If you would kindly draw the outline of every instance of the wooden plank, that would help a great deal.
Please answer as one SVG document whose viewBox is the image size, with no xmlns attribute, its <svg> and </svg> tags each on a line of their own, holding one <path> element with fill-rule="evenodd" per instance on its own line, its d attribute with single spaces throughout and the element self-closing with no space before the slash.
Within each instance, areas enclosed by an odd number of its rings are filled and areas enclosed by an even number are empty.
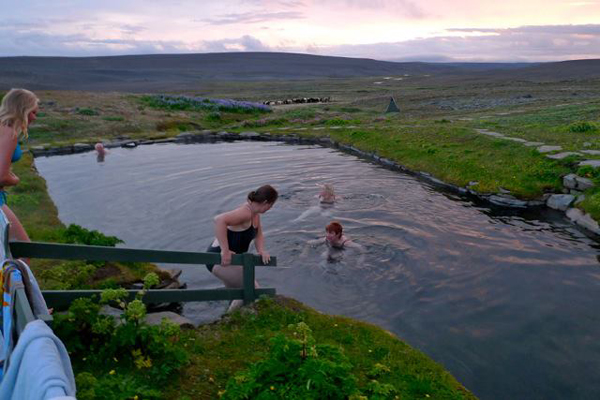
<svg viewBox="0 0 600 400">
<path fill-rule="evenodd" d="M 13 322 L 14 322 L 17 333 L 19 337 L 25 328 L 26 324 L 36 319 L 35 318 L 32 311 L 24 289 L 25 288 L 16 288 L 14 294 L 15 309 Z"/>
<path fill-rule="evenodd" d="M 14 258 L 22 257 L 56 259 L 73 259 L 95 261 L 147 262 L 187 264 L 220 264 L 220 253 L 210 253 L 175 251 L 138 249 L 68 244 L 60 244 L 36 242 L 28 242 L 10 241 L 10 249 Z M 271 257 L 270 263 L 265 265 L 260 256 L 251 254 L 255 266 L 277 266 L 276 257 Z M 243 255 L 232 255 L 232 265 L 243 265 Z"/>
<path fill-rule="evenodd" d="M 144 303 L 182 302 L 199 301 L 224 300 L 244 299 L 243 289 L 221 289 L 188 289 L 184 290 L 178 289 L 151 290 L 147 291 L 143 299 Z M 59 308 L 69 306 L 74 299 L 85 297 L 99 296 L 102 290 L 70 290 L 66 291 L 52 290 L 41 291 L 48 306 Z M 274 296 L 276 292 L 274 288 L 263 288 L 255 290 L 257 296 L 263 295 Z M 139 290 L 128 290 L 130 300 L 134 299 Z"/>
<path fill-rule="evenodd" d="M 255 273 L 253 256 L 250 254 L 244 254 L 243 261 L 243 287 L 244 293 L 243 297 L 245 305 L 252 303 L 255 299 Z"/>
</svg>

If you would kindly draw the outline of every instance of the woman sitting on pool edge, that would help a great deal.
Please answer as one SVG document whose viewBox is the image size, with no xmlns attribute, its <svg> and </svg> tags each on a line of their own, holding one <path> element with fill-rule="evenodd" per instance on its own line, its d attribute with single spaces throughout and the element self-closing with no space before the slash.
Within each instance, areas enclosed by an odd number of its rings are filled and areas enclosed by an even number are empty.
<svg viewBox="0 0 600 400">
<path fill-rule="evenodd" d="M 206 265 L 207 269 L 221 280 L 227 288 L 243 288 L 243 267 L 238 265 L 230 265 L 232 254 L 247 253 L 253 239 L 257 251 L 264 263 L 268 263 L 271 257 L 264 247 L 264 239 L 260 216 L 271 209 L 278 197 L 277 191 L 271 185 L 265 185 L 248 194 L 246 203 L 231 211 L 220 214 L 215 217 L 215 239 L 206 251 L 221 254 L 221 265 Z M 234 300 L 230 306 L 228 312 L 242 305 L 242 300 Z M 255 281 L 255 287 L 259 287 L 258 282 Z"/>
</svg>

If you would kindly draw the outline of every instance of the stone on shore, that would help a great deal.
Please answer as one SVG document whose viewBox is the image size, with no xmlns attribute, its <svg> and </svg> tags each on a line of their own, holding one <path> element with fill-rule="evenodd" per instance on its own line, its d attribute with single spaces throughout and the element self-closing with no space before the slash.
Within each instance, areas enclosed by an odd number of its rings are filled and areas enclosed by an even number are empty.
<svg viewBox="0 0 600 400">
<path fill-rule="evenodd" d="M 555 154 L 547 155 L 546 156 L 547 158 L 554 159 L 558 160 L 563 159 L 570 156 L 582 156 L 582 154 L 577 152 L 563 152 Z"/>
<path fill-rule="evenodd" d="M 547 153 L 557 151 L 561 151 L 563 147 L 559 146 L 555 146 L 545 145 L 537 148 L 537 151 L 540 153 Z"/>
<path fill-rule="evenodd" d="M 600 160 L 586 160 L 581 162 L 577 165 L 582 166 L 584 166 L 588 165 L 594 168 L 596 168 L 600 167 Z"/>
<path fill-rule="evenodd" d="M 594 186 L 595 186 L 592 180 L 577 175 L 572 173 L 567 175 L 563 177 L 563 186 L 569 189 L 573 190 L 584 191 Z"/>
<path fill-rule="evenodd" d="M 144 320 L 148 325 L 160 325 L 163 319 L 166 318 L 177 325 L 181 328 L 195 328 L 194 324 L 188 319 L 180 315 L 173 312 L 167 311 L 162 312 L 154 313 L 147 314 Z"/>
<path fill-rule="evenodd" d="M 546 205 L 551 208 L 562 211 L 566 211 L 573 202 L 575 200 L 575 196 L 568 194 L 553 194 L 547 199 Z"/>
<path fill-rule="evenodd" d="M 576 224 L 596 234 L 600 235 L 600 227 L 598 224 L 590 215 L 583 212 L 577 208 L 569 208 L 566 213 L 567 217 Z"/>
</svg>

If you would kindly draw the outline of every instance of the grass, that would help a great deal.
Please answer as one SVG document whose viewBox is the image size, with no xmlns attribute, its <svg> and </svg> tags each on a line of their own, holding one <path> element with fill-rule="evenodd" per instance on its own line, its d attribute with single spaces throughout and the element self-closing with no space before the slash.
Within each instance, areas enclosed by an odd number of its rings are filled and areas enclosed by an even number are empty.
<svg viewBox="0 0 600 400">
<path fill-rule="evenodd" d="M 262 299 L 250 307 L 238 311 L 216 323 L 202 326 L 197 329 L 195 338 L 188 338 L 190 345 L 194 349 L 191 363 L 179 379 L 166 389 L 165 399 L 216 399 L 223 390 L 228 380 L 237 372 L 244 370 L 252 363 L 265 358 L 269 349 L 268 340 L 280 332 L 285 332 L 289 324 L 304 322 L 312 329 L 316 343 L 341 347 L 353 366 L 352 372 L 358 379 L 359 388 L 364 388 L 370 381 L 368 373 L 376 363 L 385 364 L 391 372 L 379 380 L 395 387 L 400 398 L 407 399 L 421 398 L 444 399 L 474 399 L 475 397 L 463 387 L 442 367 L 420 352 L 410 347 L 393 335 L 376 326 L 343 317 L 324 315 L 292 299 L 278 297 L 274 299 Z"/>
<path fill-rule="evenodd" d="M 430 85 L 418 77 L 374 85 L 380 78 L 334 79 L 319 81 L 259 82 L 207 82 L 203 92 L 188 95 L 260 101 L 300 97 L 332 97 L 333 103 L 278 106 L 271 113 L 264 115 L 208 110 L 167 110 L 144 105 L 142 96 L 116 93 L 48 92 L 37 93 L 44 103 L 37 123 L 31 127 L 29 145 L 55 146 L 83 142 L 91 143 L 123 138 L 163 138 L 175 136 L 184 130 L 213 130 L 274 132 L 278 128 L 320 127 L 319 131 L 303 130 L 302 135 L 317 137 L 325 136 L 393 160 L 415 171 L 425 171 L 446 182 L 461 186 L 477 182 L 472 188 L 483 193 L 498 193 L 502 188 L 523 199 L 535 199 L 548 192 L 562 192 L 561 177 L 577 170 L 575 158 L 554 161 L 521 144 L 478 134 L 474 129 L 485 128 L 511 136 L 562 146 L 567 150 L 600 149 L 599 115 L 600 81 L 544 83 L 490 82 Z M 326 316 L 290 300 L 283 303 L 263 302 L 253 312 L 237 314 L 219 323 L 204 326 L 190 333 L 189 346 L 194 361 L 180 379 L 164 389 L 171 399 L 217 398 L 229 378 L 266 354 L 268 339 L 292 322 L 305 321 L 312 329 L 317 342 L 340 345 L 350 360 L 362 386 L 366 383 L 366 371 L 376 362 L 386 362 L 394 372 L 386 379 L 399 390 L 403 398 L 473 398 L 447 372 L 420 353 L 378 328 L 345 318 Z M 20 218 L 33 240 L 60 241 L 62 226 L 43 180 L 35 171 L 31 157 L 27 155 L 13 167 L 22 182 L 10 191 L 9 204 Z M 35 260 L 34 265 L 45 287 L 94 284 L 111 286 L 146 273 L 139 265 L 107 266 L 108 273 L 100 281 L 84 263 Z M 592 188 L 579 206 L 600 221 L 600 189 Z M 393 95 L 402 113 L 382 115 Z M 99 115 L 81 115 L 76 109 L 92 109 Z M 80 271 L 81 280 L 68 280 L 74 271 Z"/>
</svg>

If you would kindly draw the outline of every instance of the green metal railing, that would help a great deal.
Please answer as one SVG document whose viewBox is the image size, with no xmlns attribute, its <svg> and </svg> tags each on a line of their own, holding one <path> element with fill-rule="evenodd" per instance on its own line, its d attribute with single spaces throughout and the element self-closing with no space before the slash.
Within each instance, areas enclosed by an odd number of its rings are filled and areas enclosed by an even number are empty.
<svg viewBox="0 0 600 400">
<path fill-rule="evenodd" d="M 190 264 L 220 264 L 220 253 L 209 253 L 122 248 L 95 246 L 12 241 L 7 244 L 9 252 L 14 259 L 23 257 L 51 259 L 99 261 L 140 262 Z M 243 287 L 238 289 L 227 288 L 221 289 L 178 289 L 148 290 L 142 299 L 146 303 L 179 302 L 243 299 L 244 304 L 249 304 L 262 295 L 274 296 L 276 292 L 274 288 L 264 288 L 256 289 L 254 285 L 255 277 L 255 266 L 275 267 L 277 263 L 274 256 L 268 264 L 263 263 L 261 257 L 253 254 L 233 255 L 231 265 L 243 265 Z M 101 293 L 101 290 L 47 290 L 42 292 L 49 307 L 64 307 L 69 305 L 75 298 L 88 297 Z M 130 299 L 134 298 L 139 290 L 129 290 Z"/>
</svg>

